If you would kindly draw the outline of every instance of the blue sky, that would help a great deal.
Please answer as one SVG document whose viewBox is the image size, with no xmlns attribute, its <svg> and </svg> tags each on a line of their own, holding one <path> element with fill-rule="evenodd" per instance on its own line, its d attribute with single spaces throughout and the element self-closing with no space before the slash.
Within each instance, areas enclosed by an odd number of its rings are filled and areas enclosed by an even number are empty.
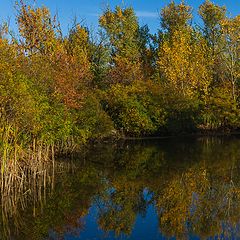
<svg viewBox="0 0 240 240">
<path fill-rule="evenodd" d="M 96 30 L 98 23 L 98 16 L 107 5 L 113 7 L 116 5 L 129 6 L 133 6 L 139 18 L 140 25 L 148 24 L 150 28 L 151 32 L 156 32 L 159 26 L 159 20 L 158 13 L 162 7 L 169 3 L 170 0 L 103 0 L 37 0 L 37 5 L 44 5 L 51 9 L 51 12 L 54 13 L 57 11 L 61 21 L 64 32 L 67 30 L 68 26 L 72 21 L 75 15 L 80 20 L 82 20 L 89 27 L 94 30 Z M 15 11 L 14 8 L 14 4 L 15 0 L 0 0 L 1 5 L 0 10 L 0 20 L 6 19 L 10 17 L 11 23 L 13 26 L 15 22 L 14 15 Z M 229 13 L 233 16 L 240 14 L 240 0 L 215 0 L 214 3 L 220 5 L 225 5 L 227 8 Z M 194 14 L 196 15 L 198 6 L 204 1 L 202 0 L 185 0 L 186 3 L 190 5 L 194 8 Z M 194 21 L 198 23 L 200 22 L 199 18 L 195 17 Z M 180 0 L 176 0 L 176 2 L 180 2 Z"/>
</svg>

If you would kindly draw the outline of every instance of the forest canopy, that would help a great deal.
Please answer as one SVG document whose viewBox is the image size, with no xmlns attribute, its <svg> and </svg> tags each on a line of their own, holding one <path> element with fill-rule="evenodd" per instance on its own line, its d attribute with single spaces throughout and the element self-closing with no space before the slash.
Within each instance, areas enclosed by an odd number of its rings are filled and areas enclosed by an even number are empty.
<svg viewBox="0 0 240 240">
<path fill-rule="evenodd" d="M 147 25 L 141 26 L 133 8 L 117 6 L 113 9 L 107 7 L 99 18 L 99 30 L 93 33 L 85 26 L 75 20 L 67 34 L 63 34 L 57 15 L 52 15 L 47 7 L 39 7 L 21 0 L 16 3 L 16 20 L 19 34 L 12 34 L 7 23 L 2 22 L 0 29 L 0 132 L 2 148 L 7 138 L 24 148 L 36 141 L 46 144 L 54 144 L 59 151 L 69 150 L 91 139 L 99 139 L 118 134 L 125 136 L 134 136 L 165 135 L 210 130 L 230 130 L 239 129 L 240 123 L 239 93 L 240 81 L 240 16 L 228 17 L 226 8 L 215 4 L 207 0 L 199 7 L 198 13 L 204 23 L 202 27 L 192 24 L 192 7 L 182 2 L 178 4 L 172 1 L 160 11 L 159 30 L 154 34 L 150 32 Z M 6 137 L 6 129 L 10 130 Z"/>
</svg>

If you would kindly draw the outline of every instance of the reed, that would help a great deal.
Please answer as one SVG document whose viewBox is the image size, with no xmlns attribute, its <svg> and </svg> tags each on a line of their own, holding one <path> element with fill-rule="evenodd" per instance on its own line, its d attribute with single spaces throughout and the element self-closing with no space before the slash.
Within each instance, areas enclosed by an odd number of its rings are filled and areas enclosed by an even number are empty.
<svg viewBox="0 0 240 240">
<path fill-rule="evenodd" d="M 41 140 L 33 139 L 30 144 L 27 145 L 21 142 L 21 135 L 15 127 L 11 125 L 7 125 L 2 129 L 0 137 L 1 137 L 0 153 L 1 181 L 0 187 L 1 201 L 1 214 L 0 221 L 2 225 L 2 239 L 9 239 L 9 237 L 19 232 L 24 222 L 21 215 L 21 212 L 32 206 L 33 216 L 35 216 L 37 207 L 45 205 L 48 197 L 52 192 L 54 190 L 56 174 L 61 174 L 70 171 L 71 167 L 69 162 L 55 162 L 55 154 L 56 148 L 59 149 L 59 145 L 52 143 L 47 144 Z M 14 234 L 13 233 L 13 227 L 14 225 Z"/>
<path fill-rule="evenodd" d="M 3 236 L 7 237 L 10 236 L 9 223 L 9 219 L 14 219 L 14 226 L 20 226 L 21 224 L 20 216 L 21 216 L 20 212 L 27 207 L 30 196 L 33 196 L 34 203 L 42 200 L 42 193 L 52 179 L 51 176 L 54 171 L 53 161 L 54 153 L 54 144 L 45 144 L 43 141 L 34 139 L 30 143 L 26 144 L 22 139 L 22 134 L 14 125 L 10 124 L 6 121 L 0 121 L 0 166 L 1 174 L 0 183 L 1 205 L 1 218 L 3 227 Z"/>
</svg>

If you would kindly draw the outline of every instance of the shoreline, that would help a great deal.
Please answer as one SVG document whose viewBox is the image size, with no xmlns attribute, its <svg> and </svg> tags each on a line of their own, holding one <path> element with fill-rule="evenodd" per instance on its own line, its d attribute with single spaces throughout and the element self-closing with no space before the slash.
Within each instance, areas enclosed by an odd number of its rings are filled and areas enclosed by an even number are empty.
<svg viewBox="0 0 240 240">
<path fill-rule="evenodd" d="M 239 132 L 235 132 L 225 133 L 218 132 L 202 133 L 183 134 L 170 135 L 162 136 L 156 136 L 150 137 L 152 136 L 146 137 L 125 137 L 122 139 L 127 140 L 146 140 L 144 139 L 148 140 L 161 139 L 173 138 L 190 137 L 218 137 L 223 136 L 223 137 L 227 136 L 240 135 L 240 130 Z"/>
<path fill-rule="evenodd" d="M 240 136 L 240 131 L 238 130 L 234 130 L 236 131 L 227 131 L 229 132 L 223 131 L 198 131 L 194 133 L 185 133 L 168 135 L 150 136 L 139 136 L 139 137 L 119 135 L 111 136 L 100 139 L 90 139 L 88 143 L 86 143 L 85 147 L 91 146 L 93 143 L 93 145 L 97 143 L 99 144 L 112 143 L 116 143 L 120 141 L 132 141 L 137 140 L 135 141 L 148 140 L 159 140 L 175 138 L 195 137 L 223 137 L 236 136 Z"/>
</svg>

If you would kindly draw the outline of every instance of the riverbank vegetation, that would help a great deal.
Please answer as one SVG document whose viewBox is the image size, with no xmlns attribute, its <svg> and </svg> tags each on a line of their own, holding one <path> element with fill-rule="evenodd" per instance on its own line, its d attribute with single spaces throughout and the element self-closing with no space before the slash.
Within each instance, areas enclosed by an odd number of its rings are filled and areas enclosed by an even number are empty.
<svg viewBox="0 0 240 240">
<path fill-rule="evenodd" d="M 184 3 L 177 4 L 172 2 L 160 11 L 159 31 L 155 34 L 150 33 L 148 26 L 141 26 L 132 7 L 106 9 L 99 18 L 99 33 L 91 33 L 88 28 L 75 21 L 67 34 L 63 34 L 57 16 L 51 14 L 48 8 L 29 5 L 21 0 L 16 4 L 16 19 L 19 32 L 14 34 L 6 23 L 1 23 L 0 34 L 0 149 L 2 189 L 8 187 L 10 182 L 17 181 L 21 184 L 26 174 L 19 175 L 24 166 L 29 166 L 30 170 L 37 173 L 39 162 L 54 159 L 55 153 L 66 153 L 74 150 L 91 139 L 100 139 L 111 136 L 132 136 L 161 135 L 191 132 L 202 130 L 238 129 L 240 125 L 239 91 L 240 81 L 240 16 L 228 17 L 226 8 L 214 4 L 208 0 L 199 7 L 199 14 L 203 21 L 202 27 L 192 24 L 192 8 Z"/>
</svg>

